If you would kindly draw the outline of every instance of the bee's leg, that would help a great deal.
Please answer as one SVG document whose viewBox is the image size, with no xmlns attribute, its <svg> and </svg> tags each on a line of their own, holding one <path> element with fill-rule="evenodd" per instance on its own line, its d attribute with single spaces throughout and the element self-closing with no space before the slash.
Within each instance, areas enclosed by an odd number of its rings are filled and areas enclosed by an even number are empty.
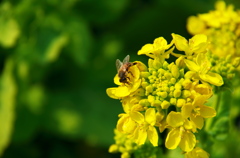
<svg viewBox="0 0 240 158">
<path fill-rule="evenodd" d="M 133 77 L 135 76 L 133 74 L 130 70 L 129 72 L 132 76 Z"/>
</svg>

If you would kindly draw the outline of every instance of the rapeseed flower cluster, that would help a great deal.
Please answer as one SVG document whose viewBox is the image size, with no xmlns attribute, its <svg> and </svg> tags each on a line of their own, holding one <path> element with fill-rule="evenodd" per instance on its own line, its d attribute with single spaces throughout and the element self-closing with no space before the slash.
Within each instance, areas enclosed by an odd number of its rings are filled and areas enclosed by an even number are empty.
<svg viewBox="0 0 240 158">
<path fill-rule="evenodd" d="M 212 71 L 210 62 L 207 55 L 208 51 L 208 43 L 206 35 L 197 35 L 187 41 L 184 37 L 176 34 L 172 34 L 173 40 L 168 44 L 166 40 L 162 37 L 156 38 L 152 44 L 146 44 L 138 52 L 139 55 L 146 55 L 150 57 L 148 61 L 148 67 L 141 62 L 137 61 L 128 70 L 132 73 L 127 73 L 128 83 L 123 83 L 119 82 L 120 78 L 116 74 L 114 81 L 119 87 L 108 88 L 107 93 L 111 98 L 120 99 L 123 107 L 124 113 L 120 114 L 116 130 L 124 134 L 138 146 L 145 144 L 148 140 L 154 147 L 158 146 L 159 134 L 166 130 L 168 134 L 165 141 L 166 148 L 170 149 L 174 149 L 179 146 L 187 155 L 194 154 L 196 150 L 204 151 L 197 146 L 197 140 L 195 135 L 197 131 L 202 129 L 204 125 L 204 119 L 216 116 L 216 111 L 212 107 L 204 105 L 213 94 L 213 86 L 222 86 L 224 83 L 222 77 L 218 74 Z M 175 62 L 169 63 L 165 60 L 172 54 L 178 57 Z M 174 49 L 184 52 L 184 55 L 173 53 Z"/>
</svg>

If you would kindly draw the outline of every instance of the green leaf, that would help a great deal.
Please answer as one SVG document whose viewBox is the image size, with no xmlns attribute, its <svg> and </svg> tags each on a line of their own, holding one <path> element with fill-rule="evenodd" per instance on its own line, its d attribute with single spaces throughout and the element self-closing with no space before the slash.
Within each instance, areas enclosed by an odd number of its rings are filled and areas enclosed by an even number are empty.
<svg viewBox="0 0 240 158">
<path fill-rule="evenodd" d="M 88 57 L 89 57 L 92 46 L 92 40 L 91 36 L 90 31 L 88 28 L 87 23 L 84 22 L 86 21 L 79 19 L 71 19 L 67 25 L 66 26 L 66 31 L 69 35 L 69 43 L 67 46 L 67 50 L 68 52 L 78 65 L 82 65 L 86 64 L 87 61 L 88 63 Z"/>
<path fill-rule="evenodd" d="M 68 38 L 67 35 L 61 35 L 59 36 L 52 40 L 52 41 L 49 45 L 46 51 L 46 56 L 45 54 L 46 61 L 52 62 L 56 60 L 58 57 L 61 50 L 66 44 L 68 42 Z"/>
<path fill-rule="evenodd" d="M 0 7 L 0 14 L 1 12 L 0 19 L 0 44 L 5 47 L 8 48 L 14 46 L 20 34 L 20 29 L 17 21 L 12 17 L 11 16 L 11 4 L 8 2 L 4 2 L 6 3 L 2 3 Z"/>
<path fill-rule="evenodd" d="M 1 77 L 0 84 L 0 124 L 1 128 L 0 133 L 0 155 L 3 153 L 4 149 L 8 146 L 11 136 L 13 128 L 13 125 L 15 117 L 15 112 L 14 114 L 15 108 L 15 102 L 16 86 L 12 75 L 13 65 L 13 61 L 9 59 L 5 62 L 3 73 Z"/>
</svg>

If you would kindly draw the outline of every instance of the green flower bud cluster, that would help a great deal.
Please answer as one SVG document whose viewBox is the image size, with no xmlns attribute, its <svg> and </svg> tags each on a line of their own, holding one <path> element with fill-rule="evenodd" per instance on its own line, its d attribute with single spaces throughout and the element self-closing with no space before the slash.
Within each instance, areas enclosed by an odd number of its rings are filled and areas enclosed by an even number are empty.
<svg viewBox="0 0 240 158">
<path fill-rule="evenodd" d="M 220 58 L 217 56 L 213 54 L 209 54 L 211 63 L 214 66 L 210 69 L 212 69 L 212 71 L 217 73 L 221 75 L 226 83 L 230 80 L 234 78 L 234 77 L 236 73 L 238 65 L 239 67 L 240 61 L 240 57 L 233 58 L 231 57 L 233 56 L 229 55 L 225 58 Z"/>
<path fill-rule="evenodd" d="M 127 135 L 124 134 L 120 132 L 115 129 L 114 131 L 115 135 L 114 137 L 115 141 L 115 144 L 113 144 L 109 147 L 109 151 L 110 153 L 114 153 L 121 152 L 122 154 L 121 153 L 121 158 L 129 158 L 131 157 L 131 153 L 137 149 L 137 146 L 132 139 L 127 138 Z"/>
<path fill-rule="evenodd" d="M 149 65 L 148 72 L 142 72 L 141 76 L 143 77 L 142 80 L 143 80 L 141 85 L 145 90 L 145 98 L 141 99 L 139 103 L 140 104 L 144 106 L 150 106 L 161 107 L 161 109 L 168 109 L 169 106 L 172 105 L 179 107 L 183 106 L 186 102 L 187 98 L 188 98 L 192 95 L 190 91 L 188 89 L 192 88 L 191 87 L 192 81 L 189 79 L 185 79 L 184 73 L 184 69 L 179 69 L 179 67 L 174 63 L 169 64 L 166 60 L 162 65 L 154 66 L 155 60 L 150 59 L 149 61 Z"/>
</svg>

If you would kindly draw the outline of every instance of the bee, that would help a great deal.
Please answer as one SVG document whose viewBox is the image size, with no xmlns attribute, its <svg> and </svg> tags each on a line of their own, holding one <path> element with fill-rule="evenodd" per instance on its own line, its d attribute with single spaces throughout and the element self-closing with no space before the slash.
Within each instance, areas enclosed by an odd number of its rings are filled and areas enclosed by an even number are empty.
<svg viewBox="0 0 240 158">
<path fill-rule="evenodd" d="M 118 75 L 119 79 L 120 77 L 119 82 L 124 83 L 128 83 L 128 81 L 130 78 L 128 76 L 129 72 L 130 73 L 133 75 L 129 70 L 130 67 L 137 64 L 138 63 L 134 63 L 130 62 L 129 63 L 130 57 L 128 54 L 124 59 L 122 63 L 118 58 L 116 61 L 116 65 L 118 73 Z"/>
</svg>

